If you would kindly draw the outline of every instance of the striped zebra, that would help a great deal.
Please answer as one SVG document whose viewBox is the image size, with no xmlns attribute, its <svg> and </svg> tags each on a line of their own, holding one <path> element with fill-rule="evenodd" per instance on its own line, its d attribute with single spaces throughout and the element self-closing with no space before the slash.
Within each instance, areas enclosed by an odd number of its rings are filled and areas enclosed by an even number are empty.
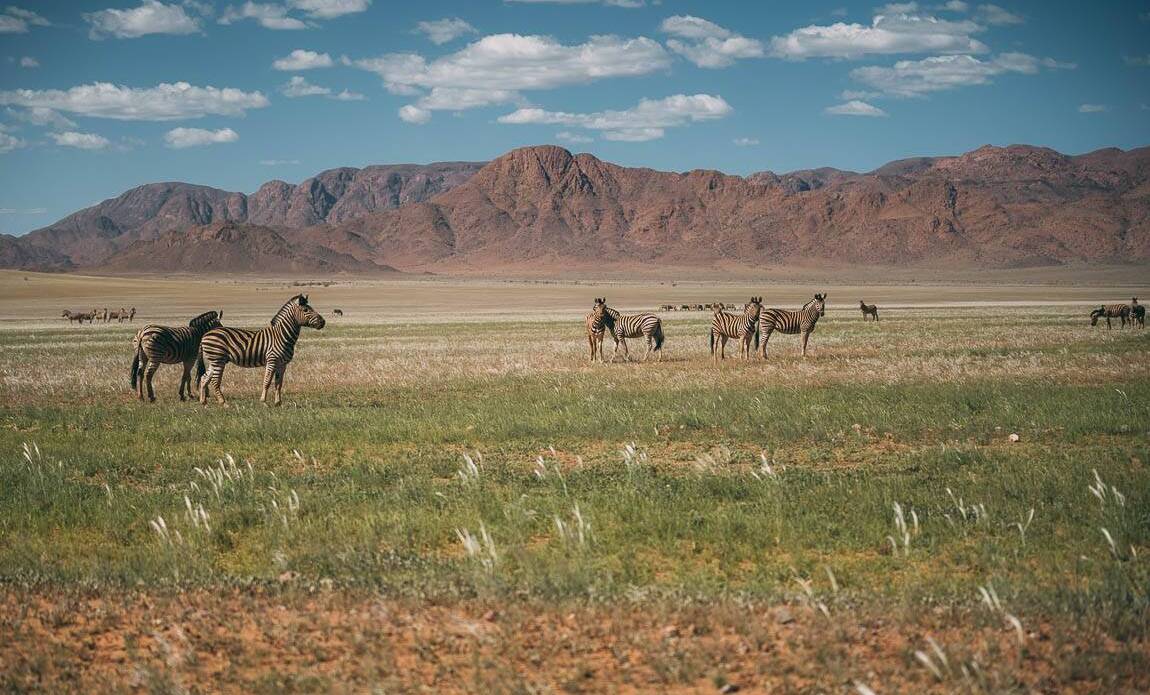
<svg viewBox="0 0 1150 695">
<path fill-rule="evenodd" d="M 585 317 L 587 336 L 590 348 L 590 361 L 594 362 L 597 355 L 600 362 L 604 361 L 602 349 L 604 334 L 609 331 L 613 338 L 614 319 L 606 310 L 605 298 L 595 298 L 592 312 Z"/>
<path fill-rule="evenodd" d="M 798 311 L 793 311 L 774 308 L 763 310 L 759 319 L 759 331 L 761 335 L 760 357 L 766 360 L 767 352 L 767 344 L 772 333 L 776 331 L 785 334 L 801 334 L 801 356 L 806 357 L 808 337 L 814 330 L 819 318 L 825 314 L 825 300 L 827 295 L 816 293 L 813 299 L 809 301 Z"/>
<path fill-rule="evenodd" d="M 1131 312 L 1129 304 L 1121 304 L 1103 305 L 1091 312 L 1090 316 L 1091 320 L 1091 326 L 1096 326 L 1099 318 L 1105 318 L 1108 329 L 1112 329 L 1111 318 L 1119 318 L 1121 321 L 1120 328 L 1125 328 Z"/>
<path fill-rule="evenodd" d="M 142 402 L 145 398 L 145 386 L 148 402 L 154 402 L 153 377 L 161 364 L 183 364 L 183 370 L 178 391 L 181 402 L 193 397 L 191 383 L 191 370 L 197 359 L 202 336 L 209 330 L 221 326 L 223 310 L 206 312 L 190 320 L 187 326 L 171 327 L 156 325 L 147 325 L 135 334 L 133 341 L 134 356 L 131 368 L 131 385 Z"/>
<path fill-rule="evenodd" d="M 611 318 L 604 325 L 610 330 L 615 341 L 615 349 L 613 353 L 612 362 L 616 359 L 620 346 L 623 348 L 625 361 L 629 361 L 629 350 L 625 339 L 643 337 L 646 343 L 646 350 L 640 361 L 646 361 L 653 353 L 657 353 L 657 358 L 661 361 L 662 354 L 661 350 L 665 339 L 660 318 L 654 314 L 646 312 L 637 314 L 626 315 L 606 306 L 604 297 L 602 307 L 604 313 Z"/>
<path fill-rule="evenodd" d="M 266 404 L 267 391 L 274 381 L 275 386 L 274 405 L 280 405 L 284 372 L 292 359 L 301 328 L 305 326 L 319 330 L 325 327 L 325 319 L 309 305 L 307 295 L 300 294 L 289 299 L 274 316 L 268 326 L 257 331 L 228 327 L 213 328 L 204 335 L 200 345 L 200 356 L 197 362 L 197 385 L 200 390 L 200 403 L 207 404 L 209 387 L 213 390 L 219 404 L 227 404 L 220 388 L 224 369 L 229 362 L 244 368 L 264 367 L 265 371 L 260 401 Z"/>
<path fill-rule="evenodd" d="M 745 358 L 749 358 L 753 351 L 751 345 L 752 339 L 757 340 L 756 326 L 760 317 L 762 297 L 751 297 L 749 302 L 745 306 L 742 314 L 729 313 L 719 308 L 714 310 L 709 336 L 710 340 L 710 349 L 712 357 L 715 361 L 725 358 L 725 346 L 729 338 L 736 338 L 740 340 L 740 355 Z M 716 340 L 719 344 L 719 349 L 716 353 Z M 717 303 L 716 307 L 722 307 L 722 303 Z"/>
<path fill-rule="evenodd" d="M 860 309 L 862 313 L 864 321 L 866 321 L 868 315 L 873 317 L 873 321 L 879 321 L 877 305 L 869 305 L 860 299 Z"/>
<path fill-rule="evenodd" d="M 1136 322 L 1140 328 L 1145 328 L 1145 306 L 1140 304 L 1135 296 L 1132 300 L 1130 314 L 1130 321 L 1132 329 Z"/>
<path fill-rule="evenodd" d="M 70 310 L 64 310 L 62 314 L 63 318 L 67 319 L 70 323 L 75 322 L 82 324 L 86 319 L 90 323 L 94 321 L 96 315 L 94 311 L 90 312 L 84 312 L 82 311 L 74 312 Z"/>
</svg>

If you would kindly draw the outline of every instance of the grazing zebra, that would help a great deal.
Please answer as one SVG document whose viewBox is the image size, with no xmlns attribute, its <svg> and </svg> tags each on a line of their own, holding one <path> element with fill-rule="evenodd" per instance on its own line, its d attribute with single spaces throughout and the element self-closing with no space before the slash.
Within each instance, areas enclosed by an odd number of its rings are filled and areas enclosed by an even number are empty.
<svg viewBox="0 0 1150 695">
<path fill-rule="evenodd" d="M 604 361 L 602 350 L 603 339 L 605 331 L 610 331 L 614 339 L 614 318 L 606 310 L 605 298 L 595 298 L 592 312 L 585 317 L 588 341 L 590 346 L 590 361 L 594 362 L 597 354 L 600 362 Z"/>
<path fill-rule="evenodd" d="M 610 319 L 608 326 L 611 331 L 616 344 L 613 354 L 612 363 L 616 358 L 621 344 L 625 360 L 629 360 L 629 350 L 626 342 L 627 338 L 644 338 L 646 343 L 646 350 L 641 361 L 645 361 L 653 353 L 657 353 L 657 357 L 661 360 L 664 337 L 660 318 L 654 314 L 645 312 L 640 314 L 624 315 L 613 309 L 606 307 L 604 297 L 603 302 L 603 310 Z"/>
<path fill-rule="evenodd" d="M 756 325 L 760 317 L 762 297 L 751 297 L 742 314 L 735 314 L 724 311 L 720 308 L 714 310 L 709 336 L 711 353 L 714 360 L 725 359 L 725 346 L 729 338 L 736 338 L 740 340 L 740 355 L 745 358 L 749 358 L 752 353 L 751 338 L 757 339 Z M 719 343 L 719 349 L 716 354 L 716 339 Z M 722 307 L 720 303 L 716 307 Z"/>
<path fill-rule="evenodd" d="M 1111 318 L 1120 318 L 1121 321 L 1120 328 L 1124 328 L 1131 313 L 1129 304 L 1114 304 L 1112 305 L 1104 305 L 1091 312 L 1090 316 L 1091 320 L 1091 326 L 1096 326 L 1099 318 L 1105 318 L 1106 320 L 1108 329 L 1112 329 Z"/>
<path fill-rule="evenodd" d="M 679 309 L 681 311 L 690 311 L 692 306 L 685 304 L 681 305 Z"/>
<path fill-rule="evenodd" d="M 345 314 L 344 313 L 341 309 L 337 308 L 336 308 L 334 309 L 333 310 L 333 314 L 341 317 Z"/>
<path fill-rule="evenodd" d="M 1130 322 L 1132 329 L 1135 323 L 1139 324 L 1139 328 L 1145 328 L 1145 306 L 1140 304 L 1139 303 L 1137 297 L 1132 298 L 1130 313 Z"/>
<path fill-rule="evenodd" d="M 133 339 L 134 357 L 131 368 L 131 384 L 142 402 L 145 398 L 145 386 L 148 402 L 154 402 L 153 377 L 161 364 L 183 364 L 183 370 L 178 390 L 180 401 L 192 397 L 191 370 L 197 359 L 202 336 L 209 330 L 221 326 L 222 310 L 206 312 L 190 320 L 187 326 L 171 327 L 156 325 L 148 325 L 138 331 Z"/>
<path fill-rule="evenodd" d="M 776 331 L 785 334 L 801 334 L 801 353 L 805 359 L 809 335 L 814 331 L 819 318 L 825 314 L 825 300 L 827 295 L 816 293 L 813 299 L 809 301 L 798 311 L 793 311 L 774 308 L 763 310 L 759 319 L 759 330 L 761 334 L 761 358 L 766 359 L 768 341 L 772 333 Z"/>
<path fill-rule="evenodd" d="M 110 311 L 105 308 L 104 321 L 107 322 L 114 319 L 121 323 L 129 317 L 129 312 L 122 307 L 121 307 L 119 311 L 114 310 Z"/>
<path fill-rule="evenodd" d="M 89 321 L 89 323 L 93 322 L 96 316 L 94 311 L 90 313 L 81 311 L 77 312 L 74 312 L 70 310 L 63 310 L 62 317 L 72 322 L 76 322 L 82 325 L 85 320 Z"/>
<path fill-rule="evenodd" d="M 218 327 L 207 332 L 202 338 L 197 366 L 197 385 L 200 389 L 200 402 L 207 404 L 209 387 L 213 390 L 219 404 L 227 404 L 220 388 L 225 366 L 230 362 L 244 368 L 266 367 L 260 401 L 266 404 L 267 392 L 274 379 L 275 387 L 274 405 L 280 405 L 284 372 L 292 359 L 301 328 L 305 326 L 320 330 L 325 326 L 325 319 L 309 305 L 307 295 L 300 294 L 293 297 L 277 312 L 268 326 L 257 331 L 228 327 Z M 200 386 L 206 372 L 207 377 Z"/>
<path fill-rule="evenodd" d="M 872 316 L 874 321 L 879 321 L 877 305 L 869 305 L 860 299 L 860 309 L 862 313 L 864 321 L 866 321 L 868 315 Z"/>
</svg>

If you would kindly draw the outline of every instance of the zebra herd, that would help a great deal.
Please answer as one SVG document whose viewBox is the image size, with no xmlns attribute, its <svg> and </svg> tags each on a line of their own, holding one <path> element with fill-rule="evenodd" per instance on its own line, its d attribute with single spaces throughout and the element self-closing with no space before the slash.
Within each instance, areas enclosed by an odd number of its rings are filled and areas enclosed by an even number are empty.
<svg viewBox="0 0 1150 695">
<path fill-rule="evenodd" d="M 1137 297 L 1133 297 L 1130 304 L 1123 303 L 1101 306 L 1090 313 L 1091 326 L 1096 326 L 1100 318 L 1105 318 L 1108 329 L 1112 329 L 1111 318 L 1120 318 L 1120 328 L 1124 328 L 1129 321 L 1132 328 L 1136 323 L 1142 329 L 1145 325 L 1145 306 L 1138 303 Z"/>
<path fill-rule="evenodd" d="M 307 295 L 300 294 L 289 299 L 272 318 L 268 326 L 258 330 L 248 330 L 223 326 L 221 322 L 223 311 L 210 311 L 193 318 L 186 327 L 146 326 L 134 335 L 133 342 L 134 358 L 132 363 L 130 381 L 140 400 L 155 401 L 152 379 L 160 364 L 183 364 L 179 393 L 181 401 L 191 396 L 191 369 L 196 368 L 196 385 L 200 403 L 207 404 L 210 389 L 220 404 L 227 405 L 221 387 L 225 366 L 230 363 L 243 368 L 264 367 L 263 388 L 260 401 L 266 404 L 268 391 L 274 384 L 274 405 L 280 406 L 284 374 L 294 355 L 295 346 L 303 326 L 321 330 L 326 324 L 325 319 L 309 305 Z"/>
<path fill-rule="evenodd" d="M 82 325 L 85 320 L 92 324 L 97 320 L 101 320 L 106 323 L 112 320 L 115 320 L 120 323 L 126 320 L 132 322 L 136 313 L 135 306 L 128 310 L 121 307 L 119 311 L 113 310 L 109 311 L 106 307 L 101 311 L 93 308 L 88 311 L 78 311 L 64 310 L 61 317 L 65 319 L 70 323 L 75 322 Z"/>
</svg>

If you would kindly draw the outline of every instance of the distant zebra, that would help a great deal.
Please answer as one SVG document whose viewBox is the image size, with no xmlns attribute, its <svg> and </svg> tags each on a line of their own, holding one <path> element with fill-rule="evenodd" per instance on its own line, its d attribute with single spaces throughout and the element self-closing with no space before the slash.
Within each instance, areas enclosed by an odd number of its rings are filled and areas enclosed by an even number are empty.
<svg viewBox="0 0 1150 695">
<path fill-rule="evenodd" d="M 1099 318 L 1105 318 L 1106 320 L 1108 329 L 1112 329 L 1111 318 L 1120 318 L 1121 321 L 1120 328 L 1124 328 L 1130 316 L 1130 306 L 1126 304 L 1114 304 L 1112 305 L 1103 305 L 1091 312 L 1090 316 L 1091 320 L 1091 326 L 1096 326 Z"/>
<path fill-rule="evenodd" d="M 749 358 L 753 351 L 751 344 L 752 338 L 757 339 L 756 325 L 760 317 L 762 297 L 751 297 L 742 314 L 729 313 L 717 307 L 714 311 L 709 335 L 711 355 L 715 361 L 725 358 L 725 346 L 729 338 L 735 338 L 740 340 L 740 357 Z M 719 350 L 716 354 L 716 339 L 719 344 Z"/>
<path fill-rule="evenodd" d="M 813 299 L 809 301 L 798 311 L 793 311 L 774 308 L 763 310 L 759 319 L 759 331 L 761 335 L 760 357 L 766 359 L 768 341 L 772 333 L 776 331 L 785 334 L 801 334 L 801 354 L 805 357 L 809 335 L 813 332 L 819 318 L 825 314 L 825 304 L 826 294 L 820 294 L 816 293 Z"/>
<path fill-rule="evenodd" d="M 1139 324 L 1139 328 L 1145 328 L 1145 306 L 1139 304 L 1137 297 L 1132 298 L 1130 317 L 1130 321 L 1132 328 L 1135 323 Z"/>
<path fill-rule="evenodd" d="M 866 321 L 868 315 L 872 316 L 874 321 L 879 321 L 877 305 L 869 305 L 860 299 L 860 309 L 862 313 L 864 321 Z"/>
<path fill-rule="evenodd" d="M 664 305 L 660 305 L 659 310 L 664 312 L 669 311 L 674 311 L 675 309 L 676 308 L 672 305 L 668 304 L 662 304 Z"/>
<path fill-rule="evenodd" d="M 687 311 L 691 310 L 691 306 L 686 304 L 682 304 L 684 305 L 680 305 L 679 310 L 682 311 Z"/>
<path fill-rule="evenodd" d="M 197 359 L 202 336 L 210 329 L 221 326 L 222 310 L 206 312 L 190 320 L 187 326 L 171 327 L 156 325 L 148 325 L 138 331 L 133 339 L 134 357 L 131 368 L 131 385 L 142 402 L 145 398 L 145 386 L 148 402 L 154 402 L 153 377 L 161 364 L 183 364 L 183 369 L 178 391 L 181 402 L 192 396 L 191 371 Z"/>
<path fill-rule="evenodd" d="M 94 321 L 96 317 L 95 312 L 74 312 L 70 310 L 64 310 L 62 314 L 63 318 L 67 319 L 70 323 L 75 322 L 82 324 L 86 319 L 90 323 Z"/>
<path fill-rule="evenodd" d="M 105 308 L 105 322 L 115 319 L 120 323 L 129 318 L 129 312 L 122 307 L 121 307 L 119 311 L 109 311 Z"/>
<path fill-rule="evenodd" d="M 137 312 L 135 307 L 132 307 L 129 311 L 127 315 L 127 317 L 130 322 L 134 322 L 134 316 L 135 316 Z"/>
<path fill-rule="evenodd" d="M 626 339 L 644 337 L 646 344 L 646 350 L 640 361 L 646 361 L 652 353 L 657 353 L 656 357 L 661 360 L 664 337 L 660 318 L 654 314 L 645 312 L 637 314 L 625 315 L 612 308 L 606 307 L 604 297 L 603 302 L 603 309 L 606 315 L 610 317 L 607 327 L 611 332 L 615 342 L 615 349 L 613 353 L 612 362 L 616 359 L 620 345 L 624 349 L 624 360 L 629 360 L 629 351 Z"/>
<path fill-rule="evenodd" d="M 341 309 L 337 308 L 333 309 L 333 314 L 337 316 L 343 317 L 344 313 Z"/>
<path fill-rule="evenodd" d="M 265 403 L 268 390 L 274 380 L 275 388 L 274 405 L 280 405 L 284 372 L 292 359 L 301 328 L 305 326 L 319 330 L 325 326 L 325 319 L 309 305 L 307 295 L 300 294 L 293 297 L 280 308 L 267 327 L 256 331 L 227 327 L 214 328 L 204 335 L 200 347 L 200 354 L 197 364 L 197 386 L 200 390 L 200 402 L 207 404 L 209 387 L 213 390 L 219 404 L 227 404 L 220 388 L 224 369 L 229 362 L 244 368 L 265 367 L 261 402 Z"/>
</svg>

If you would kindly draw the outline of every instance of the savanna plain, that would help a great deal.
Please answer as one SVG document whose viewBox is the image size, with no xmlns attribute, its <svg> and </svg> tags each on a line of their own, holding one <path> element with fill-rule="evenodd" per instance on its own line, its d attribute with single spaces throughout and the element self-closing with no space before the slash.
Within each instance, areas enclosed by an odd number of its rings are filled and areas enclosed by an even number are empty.
<svg viewBox="0 0 1150 695">
<path fill-rule="evenodd" d="M 1143 280 L 1118 283 L 897 285 L 835 283 L 509 282 L 440 279 L 340 280 L 306 286 L 282 280 L 89 277 L 2 272 L 0 286 L 0 686 L 4 691 L 163 692 L 962 692 L 1147 692 L 1150 686 L 1150 331 L 1089 326 L 1090 308 L 1150 293 Z M 156 404 L 139 403 L 128 385 L 132 334 L 146 322 L 180 325 L 201 311 L 222 307 L 226 325 L 259 327 L 297 291 L 329 320 L 322 332 L 305 329 L 286 377 L 282 408 L 258 403 L 260 371 L 228 368 L 223 386 L 231 407 L 178 401 L 176 366 L 160 368 Z M 827 309 L 802 360 L 796 336 L 772 336 L 768 359 L 710 361 L 707 312 L 663 312 L 666 346 L 661 361 L 590 363 L 582 318 L 598 295 L 623 312 L 671 304 L 743 301 L 761 293 L 767 306 L 796 308 L 817 291 L 829 292 Z M 135 323 L 68 324 L 61 310 L 136 306 Z M 858 299 L 879 304 L 880 322 L 862 322 Z"/>
</svg>

